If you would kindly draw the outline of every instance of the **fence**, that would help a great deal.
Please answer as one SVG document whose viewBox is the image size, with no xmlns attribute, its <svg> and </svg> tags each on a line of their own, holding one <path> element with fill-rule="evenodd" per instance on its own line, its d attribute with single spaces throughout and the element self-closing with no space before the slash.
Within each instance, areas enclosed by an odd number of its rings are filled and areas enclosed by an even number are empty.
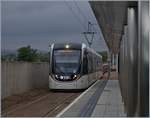
<svg viewBox="0 0 150 118">
<path fill-rule="evenodd" d="M 1 65 L 1 97 L 4 98 L 11 95 L 21 93 L 34 88 L 48 87 L 48 79 L 49 67 L 49 63 L 42 62 L 38 63 L 19 62 L 2 62 Z"/>
</svg>

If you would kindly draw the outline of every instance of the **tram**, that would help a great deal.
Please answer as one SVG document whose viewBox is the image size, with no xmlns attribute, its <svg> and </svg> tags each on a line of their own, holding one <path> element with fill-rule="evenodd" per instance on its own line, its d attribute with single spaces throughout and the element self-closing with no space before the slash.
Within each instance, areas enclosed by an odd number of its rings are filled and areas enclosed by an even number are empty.
<svg viewBox="0 0 150 118">
<path fill-rule="evenodd" d="M 52 44 L 50 48 L 50 56 L 49 83 L 49 89 L 56 90 L 63 89 L 61 90 L 78 89 L 85 89 L 87 88 L 98 79 L 102 76 L 102 57 L 92 49 L 88 47 L 84 44 L 74 43 L 55 43 L 57 44 Z"/>
</svg>

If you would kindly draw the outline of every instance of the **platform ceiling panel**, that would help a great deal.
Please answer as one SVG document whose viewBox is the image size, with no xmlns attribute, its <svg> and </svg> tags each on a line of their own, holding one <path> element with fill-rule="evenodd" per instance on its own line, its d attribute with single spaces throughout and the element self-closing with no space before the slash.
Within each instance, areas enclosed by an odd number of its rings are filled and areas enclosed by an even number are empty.
<svg viewBox="0 0 150 118">
<path fill-rule="evenodd" d="M 130 5 L 134 6 L 132 5 L 136 3 L 130 2 L 122 1 L 124 2 L 118 1 L 91 1 L 89 2 L 93 11 L 95 15 L 99 25 L 101 29 L 105 40 L 109 49 L 111 49 L 113 53 L 118 53 L 119 49 L 119 46 L 122 34 L 123 34 L 124 25 L 126 24 L 127 16 L 127 7 Z"/>
</svg>

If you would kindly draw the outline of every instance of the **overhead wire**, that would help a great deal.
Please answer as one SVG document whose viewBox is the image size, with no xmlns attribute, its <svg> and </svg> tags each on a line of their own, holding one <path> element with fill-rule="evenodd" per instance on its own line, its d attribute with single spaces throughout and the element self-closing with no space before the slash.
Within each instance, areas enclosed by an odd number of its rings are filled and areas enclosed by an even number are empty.
<svg viewBox="0 0 150 118">
<path fill-rule="evenodd" d="M 86 27 L 78 16 L 77 14 L 76 16 L 76 14 L 73 10 L 71 6 L 69 5 L 67 1 L 64 1 L 66 5 L 69 9 L 69 11 L 71 11 L 73 15 L 77 20 L 78 22 L 79 20 L 79 22 L 82 26 L 85 31 L 86 29 Z"/>
<path fill-rule="evenodd" d="M 81 14 L 86 23 L 87 21 L 88 24 L 88 31 L 92 31 L 91 27 L 92 28 L 94 29 L 92 30 L 96 30 L 92 33 L 96 33 L 97 31 L 94 26 L 95 25 L 91 23 L 88 19 L 88 18 L 82 11 L 75 0 L 74 1 L 74 3 L 79 12 L 79 14 Z M 91 43 L 92 45 L 93 39 L 95 39 L 94 34 L 92 34 L 91 41 L 88 40 L 86 35 L 85 33 L 85 38 L 87 41 L 90 47 Z"/>
<path fill-rule="evenodd" d="M 75 0 L 74 0 L 74 4 L 75 4 L 80 14 L 81 14 L 85 21 L 90 22 L 90 23 L 93 27 L 94 30 L 97 31 L 95 27 L 93 26 L 96 24 L 92 24 L 89 20 L 86 19 L 88 19 L 86 15 L 84 15 L 83 11 L 82 11 Z"/>
<path fill-rule="evenodd" d="M 77 8 L 79 12 L 83 17 L 85 21 L 87 21 L 87 17 L 85 16 L 80 8 L 77 4 L 75 0 L 74 1 L 74 3 Z"/>
<path fill-rule="evenodd" d="M 74 3 L 80 14 L 81 14 L 85 21 L 86 22 L 87 22 L 89 26 L 89 23 L 92 27 L 94 31 L 95 30 L 94 32 L 97 32 L 99 30 L 96 30 L 95 26 L 93 26 L 98 24 L 94 24 L 89 21 L 87 17 L 80 8 L 75 0 L 74 1 Z M 93 34 L 92 38 L 91 43 L 95 37 Z M 99 36 L 101 40 L 101 35 L 99 35 Z M 87 36 L 86 39 L 87 41 Z M 88 28 L 89 28 L 89 27 L 88 26 Z M 98 28 L 98 27 L 97 26 L 97 28 Z"/>
<path fill-rule="evenodd" d="M 74 11 L 72 7 L 72 6 L 70 6 L 70 4 L 68 4 L 68 2 L 65 0 L 64 2 L 65 2 L 66 5 L 69 8 L 69 10 L 77 20 L 77 21 L 79 21 L 80 24 L 81 24 L 82 27 L 84 30 L 87 31 L 87 26 L 85 26 L 80 18 Z M 94 26 L 95 24 L 93 24 L 88 20 L 87 16 L 83 13 L 83 11 L 80 9 L 80 7 L 78 6 L 77 2 L 74 0 L 74 3 L 80 14 L 82 15 L 83 18 L 84 18 L 85 22 L 89 23 L 91 26 L 93 26 L 93 28 L 95 30 L 95 33 L 97 30 L 96 30 L 95 26 Z M 101 40 L 101 35 L 99 35 Z M 93 38 L 96 38 L 93 36 Z M 97 24 L 96 25 L 97 25 Z"/>
<path fill-rule="evenodd" d="M 88 18 L 83 12 L 78 5 L 76 1 L 77 0 L 74 0 L 74 2 L 79 12 L 82 16 L 84 18 L 85 22 L 86 22 L 90 23 L 89 22 L 92 24 L 90 25 L 94 27 L 93 28 L 95 31 L 96 33 L 97 31 L 100 32 L 99 34 L 98 32 L 99 36 L 99 40 L 102 40 L 104 38 L 101 32 L 101 29 L 98 28 L 100 27 L 95 27 L 95 25 L 98 26 L 97 23 L 92 23 L 88 20 Z M 94 36 L 93 34 L 93 38 L 96 38 Z M 92 38 L 92 40 L 93 40 L 93 39 Z"/>
</svg>

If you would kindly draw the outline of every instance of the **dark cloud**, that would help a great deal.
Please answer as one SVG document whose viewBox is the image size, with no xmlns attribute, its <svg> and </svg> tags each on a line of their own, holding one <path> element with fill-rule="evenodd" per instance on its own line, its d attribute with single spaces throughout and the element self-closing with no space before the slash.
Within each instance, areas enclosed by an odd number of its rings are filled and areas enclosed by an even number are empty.
<svg viewBox="0 0 150 118">
<path fill-rule="evenodd" d="M 70 11 L 65 2 L 53 2 L 49 1 L 45 2 L 39 1 L 28 1 L 20 2 L 18 1 L 14 2 L 8 1 L 4 1 L 6 2 L 2 2 L 2 48 L 11 49 L 16 49 L 19 47 L 30 44 L 32 47 L 43 50 L 48 50 L 48 45 L 54 42 L 63 42 L 67 41 L 76 42 L 82 42 L 86 43 L 85 37 L 81 34 L 84 30 L 85 31 L 78 19 L 86 26 L 87 22 L 79 12 L 74 2 L 68 2 L 69 6 L 71 6 L 74 12 L 78 17 L 78 18 L 75 17 L 71 11 Z M 89 2 L 77 2 L 78 6 L 80 7 L 87 19 L 93 22 L 94 23 L 96 23 L 96 20 L 88 3 Z M 102 34 L 97 34 L 95 40 L 92 47 L 98 50 L 105 50 L 106 46 L 104 40 L 99 38 Z M 98 27 L 97 30 L 99 31 Z"/>
</svg>

